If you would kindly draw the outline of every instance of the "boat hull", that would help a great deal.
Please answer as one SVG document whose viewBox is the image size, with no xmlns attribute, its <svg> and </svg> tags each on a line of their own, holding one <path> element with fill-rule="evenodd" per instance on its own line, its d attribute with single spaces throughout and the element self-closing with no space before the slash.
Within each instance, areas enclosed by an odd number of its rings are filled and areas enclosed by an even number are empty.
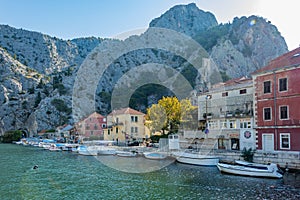
<svg viewBox="0 0 300 200">
<path fill-rule="evenodd" d="M 161 153 L 153 152 L 145 152 L 147 153 L 143 153 L 144 157 L 148 159 L 156 160 L 160 160 L 168 158 L 167 157 L 167 155 Z"/>
<path fill-rule="evenodd" d="M 220 163 L 217 164 L 218 169 L 222 172 L 236 175 L 247 176 L 258 177 L 277 178 L 282 178 L 282 174 L 279 173 L 276 169 L 277 168 L 269 169 L 260 169 L 244 166 L 235 165 Z"/>
<path fill-rule="evenodd" d="M 175 153 L 176 160 L 181 163 L 194 165 L 209 166 L 215 166 L 218 164 L 219 160 L 219 158 L 218 157 L 205 155 L 194 153 L 177 153 L 176 155 Z"/>
</svg>

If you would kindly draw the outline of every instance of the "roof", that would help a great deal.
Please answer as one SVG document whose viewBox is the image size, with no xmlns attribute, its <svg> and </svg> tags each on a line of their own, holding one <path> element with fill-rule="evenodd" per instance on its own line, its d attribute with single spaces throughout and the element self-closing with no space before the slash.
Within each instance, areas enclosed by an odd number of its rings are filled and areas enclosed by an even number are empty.
<svg viewBox="0 0 300 200">
<path fill-rule="evenodd" d="M 66 126 L 61 130 L 64 131 L 68 131 L 72 129 L 74 127 L 70 125 L 68 125 Z"/>
<path fill-rule="evenodd" d="M 117 109 L 119 110 L 114 110 L 108 115 L 116 115 L 123 114 L 138 115 L 146 115 L 143 113 L 128 107 L 127 108 Z"/>
<path fill-rule="evenodd" d="M 227 82 L 218 83 L 212 86 L 212 88 L 216 88 L 230 86 L 239 84 L 251 82 L 252 80 L 252 78 L 244 77 L 239 77 L 241 78 L 237 78 L 226 81 Z"/>
<path fill-rule="evenodd" d="M 284 68 L 292 67 L 293 66 L 300 65 L 300 47 L 297 48 L 282 55 L 270 61 L 270 63 L 266 66 L 252 73 L 254 75 L 266 72 L 268 72 Z"/>
</svg>

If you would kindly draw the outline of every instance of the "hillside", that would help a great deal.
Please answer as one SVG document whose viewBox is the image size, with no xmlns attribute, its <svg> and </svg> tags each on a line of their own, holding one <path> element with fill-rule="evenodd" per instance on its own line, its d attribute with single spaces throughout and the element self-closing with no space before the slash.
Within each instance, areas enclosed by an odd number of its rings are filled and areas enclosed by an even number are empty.
<svg viewBox="0 0 300 200">
<path fill-rule="evenodd" d="M 32 135 L 43 129 L 52 129 L 61 124 L 74 122 L 72 111 L 72 97 L 78 70 L 87 57 L 92 56 L 95 47 L 100 51 L 107 51 L 116 45 L 129 46 L 140 43 L 143 39 L 151 36 L 148 32 L 140 36 L 135 36 L 124 41 L 97 38 L 93 37 L 68 40 L 63 40 L 40 33 L 14 28 L 7 25 L 0 25 L 0 69 L 1 73 L 0 80 L 0 135 L 8 130 L 17 129 L 27 129 Z M 149 27 L 157 27 L 170 29 L 194 38 L 202 46 L 221 72 L 223 78 L 234 78 L 247 75 L 266 64 L 272 59 L 288 51 L 287 45 L 275 26 L 261 17 L 254 16 L 235 18 L 232 23 L 224 24 L 218 24 L 214 15 L 197 8 L 195 4 L 175 6 L 151 22 Z M 204 77 L 198 76 L 196 71 L 186 59 L 166 50 L 150 48 L 146 48 L 148 44 L 145 43 L 145 48 L 131 51 L 117 58 L 107 67 L 97 84 L 95 100 L 95 109 L 102 114 L 107 114 L 111 108 L 111 95 L 116 85 L 122 79 L 124 74 L 130 73 L 138 66 L 144 66 L 148 63 L 154 63 L 171 67 L 174 71 L 188 80 L 192 87 L 198 91 L 206 87 Z M 150 105 L 165 95 L 172 95 L 172 91 L 168 88 L 154 84 L 148 84 L 136 90 L 131 98 L 130 105 L 136 109 L 144 111 Z M 87 69 L 86 76 L 95 73 L 92 69 Z M 162 72 L 157 72 L 157 76 L 170 73 L 166 70 Z M 93 64 L 97 64 L 96 60 Z"/>
</svg>

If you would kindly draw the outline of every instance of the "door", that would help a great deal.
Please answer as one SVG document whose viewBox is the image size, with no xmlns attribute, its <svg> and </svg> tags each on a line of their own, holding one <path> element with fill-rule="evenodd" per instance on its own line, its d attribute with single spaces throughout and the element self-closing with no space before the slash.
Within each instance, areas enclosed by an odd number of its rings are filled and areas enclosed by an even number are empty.
<svg viewBox="0 0 300 200">
<path fill-rule="evenodd" d="M 262 137 L 262 147 L 263 151 L 271 152 L 274 151 L 274 135 L 272 134 L 263 134 Z"/>
</svg>

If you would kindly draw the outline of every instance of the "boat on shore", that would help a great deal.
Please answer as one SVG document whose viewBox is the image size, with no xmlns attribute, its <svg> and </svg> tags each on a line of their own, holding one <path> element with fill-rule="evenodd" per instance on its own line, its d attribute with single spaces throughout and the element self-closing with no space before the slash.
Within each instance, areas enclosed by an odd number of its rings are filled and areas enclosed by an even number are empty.
<svg viewBox="0 0 300 200">
<path fill-rule="evenodd" d="M 122 157 L 135 157 L 139 154 L 137 152 L 133 151 L 116 151 L 116 155 Z"/>
<path fill-rule="evenodd" d="M 145 158 L 155 160 L 162 160 L 167 158 L 167 154 L 158 152 L 144 152 L 143 154 Z"/>
<path fill-rule="evenodd" d="M 217 165 L 218 169 L 222 172 L 236 175 L 247 176 L 257 177 L 274 178 L 282 178 L 283 174 L 281 170 L 277 165 L 273 163 L 267 164 L 263 164 L 253 163 L 242 161 L 235 161 L 235 163 L 234 164 L 222 163 L 218 163 Z"/>
<path fill-rule="evenodd" d="M 200 154 L 201 153 L 187 152 L 175 152 L 173 154 L 178 162 L 186 164 L 198 165 L 205 166 L 215 166 L 218 164 L 219 160 L 219 158 L 215 156 Z"/>
</svg>

